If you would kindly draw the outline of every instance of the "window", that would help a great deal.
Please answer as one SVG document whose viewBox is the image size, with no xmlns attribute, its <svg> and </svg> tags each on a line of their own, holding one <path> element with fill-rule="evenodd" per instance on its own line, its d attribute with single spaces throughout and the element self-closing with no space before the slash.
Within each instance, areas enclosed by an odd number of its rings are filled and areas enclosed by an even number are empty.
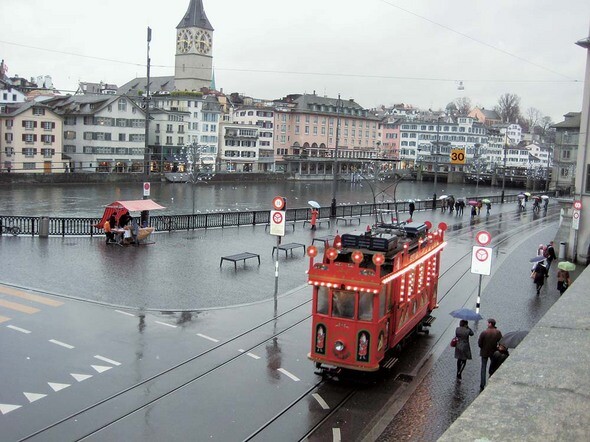
<svg viewBox="0 0 590 442">
<path fill-rule="evenodd" d="M 42 121 L 41 126 L 44 130 L 52 130 L 54 127 L 55 129 L 55 122 L 43 122 Z"/>
<path fill-rule="evenodd" d="M 5 140 L 7 143 L 11 143 L 13 140 L 13 134 L 11 133 L 5 133 Z"/>
<path fill-rule="evenodd" d="M 373 293 L 360 292 L 359 309 L 359 320 L 371 321 L 373 317 Z"/>
<path fill-rule="evenodd" d="M 5 123 L 6 128 L 9 129 L 13 127 L 13 120 L 9 120 L 7 119 Z"/>
<path fill-rule="evenodd" d="M 26 142 L 27 143 L 32 143 L 36 141 L 37 139 L 37 135 L 35 134 L 23 134 L 22 137 L 22 141 Z"/>
<path fill-rule="evenodd" d="M 33 107 L 33 115 L 40 116 L 45 115 L 45 109 L 35 107 L 34 109 Z"/>
<path fill-rule="evenodd" d="M 22 152 L 25 157 L 34 157 L 36 154 L 37 149 L 33 148 L 23 148 Z"/>
<path fill-rule="evenodd" d="M 55 142 L 55 136 L 53 135 L 41 135 L 41 141 L 45 144 L 50 144 L 54 142 Z"/>
<path fill-rule="evenodd" d="M 24 162 L 23 165 L 23 169 L 26 170 L 32 170 L 36 168 L 36 163 L 32 162 Z"/>
<path fill-rule="evenodd" d="M 354 315 L 355 292 L 351 291 L 338 290 L 334 290 L 332 298 L 332 316 L 336 317 L 353 319 Z"/>
<path fill-rule="evenodd" d="M 37 123 L 36 121 L 24 120 L 22 124 L 25 129 L 27 130 L 31 130 L 37 127 Z"/>
<path fill-rule="evenodd" d="M 118 110 L 121 111 L 126 112 L 127 108 L 127 103 L 126 99 L 119 99 L 118 104 Z"/>
<path fill-rule="evenodd" d="M 126 134 L 124 133 L 119 133 L 118 136 L 118 141 L 126 141 Z"/>
</svg>

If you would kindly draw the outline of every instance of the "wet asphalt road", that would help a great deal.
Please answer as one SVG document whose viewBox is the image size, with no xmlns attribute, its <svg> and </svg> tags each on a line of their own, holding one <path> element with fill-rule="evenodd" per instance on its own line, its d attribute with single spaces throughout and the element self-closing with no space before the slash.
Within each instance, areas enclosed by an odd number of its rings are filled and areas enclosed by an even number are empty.
<svg viewBox="0 0 590 442">
<path fill-rule="evenodd" d="M 271 300 L 275 281 L 250 262 L 236 272 L 230 264 L 220 270 L 218 260 L 225 244 L 220 239 L 234 239 L 235 246 L 271 248 L 273 243 L 253 234 L 233 229 L 206 232 L 206 237 L 218 240 L 199 252 L 217 264 L 195 274 L 199 277 L 191 286 L 196 294 L 210 291 L 206 287 L 215 287 L 216 296 L 225 295 L 226 305 L 240 304 L 256 296 L 253 292 L 270 284 L 256 304 L 235 309 L 207 310 L 198 308 L 192 313 L 146 314 L 137 309 L 165 306 L 178 290 L 181 276 L 193 275 L 188 264 L 181 270 L 169 269 L 167 260 L 160 255 L 161 275 L 168 270 L 176 275 L 176 281 L 165 278 L 166 285 L 154 286 L 156 278 L 141 282 L 140 273 L 126 278 L 127 286 L 138 284 L 151 295 L 141 298 L 142 290 L 120 290 L 121 296 L 109 299 L 120 279 L 98 278 L 87 262 L 80 276 L 69 280 L 53 276 L 54 269 L 72 269 L 88 251 L 90 263 L 103 253 L 113 253 L 104 260 L 109 269 L 129 266 L 129 252 L 143 252 L 143 248 L 108 248 L 97 239 L 64 239 L 39 247 L 38 239 L 16 238 L 27 241 L 19 244 L 3 236 L 0 253 L 27 245 L 29 259 L 17 262 L 29 270 L 28 275 L 15 264 L 12 271 L 3 273 L 3 281 L 23 287 L 44 287 L 49 291 L 126 305 L 133 308 L 119 310 L 50 296 L 42 296 L 64 304 L 47 305 L 31 315 L 21 312 L 4 323 L 28 332 L 2 326 L 0 337 L 3 353 L 12 355 L 0 361 L 3 376 L 0 403 L 2 427 L 13 441 L 61 421 L 65 421 L 39 434 L 37 440 L 71 440 L 92 433 L 92 440 L 112 440 L 123 435 L 130 440 L 183 440 L 196 433 L 195 439 L 240 440 L 254 433 L 279 411 L 301 396 L 302 400 L 254 440 L 296 440 L 328 413 L 311 393 L 316 392 L 330 404 L 337 403 L 346 393 L 342 385 L 323 385 L 313 390 L 318 381 L 305 357 L 309 342 L 307 289 L 296 290 L 303 281 L 307 260 L 302 254 L 279 259 L 284 274 L 277 306 Z M 382 440 L 429 440 L 437 428 L 441 432 L 473 397 L 472 384 L 478 386 L 478 362 L 470 361 L 459 387 L 454 380 L 454 359 L 447 347 L 456 323 L 444 314 L 463 305 L 474 306 L 474 275 L 463 275 L 465 261 L 458 270 L 450 266 L 471 248 L 473 234 L 485 226 L 484 219 L 477 225 L 467 223 L 445 251 L 440 291 L 441 307 L 431 335 L 418 341 L 415 349 L 406 352 L 399 364 L 398 373 L 411 373 L 408 377 L 387 380 L 377 386 L 361 390 L 349 404 L 333 414 L 311 440 L 330 440 L 336 427 L 346 439 L 360 439 L 370 425 Z M 533 324 L 555 299 L 549 290 L 536 300 L 528 275 L 528 258 L 539 243 L 552 239 L 557 225 L 540 216 L 534 229 L 526 229 L 496 249 L 497 266 L 482 295 L 482 315 L 495 315 L 502 330 L 521 324 Z M 501 219 L 491 216 L 488 230 L 498 237 L 533 219 L 532 213 L 519 217 L 510 210 Z M 135 265 L 166 248 L 169 260 L 178 253 L 179 241 L 169 243 L 159 236 L 146 254 L 131 263 Z M 310 232 L 299 228 L 284 241 L 311 241 Z M 93 288 L 97 279 L 113 282 L 106 291 Z M 397 418 L 393 412 L 403 404 L 404 394 L 411 397 Z M 421 367 L 434 367 L 421 385 Z M 167 237 L 197 235 L 205 232 L 178 232 Z M 187 305 L 208 299 L 203 295 L 195 299 L 189 295 Z M 21 406 L 6 413 L 2 405 Z M 139 264 L 141 271 L 150 270 L 152 266 Z M 92 407 L 86 412 L 76 416 L 77 410 Z M 437 212 L 435 218 L 451 219 Z M 189 246 L 181 254 L 188 256 Z"/>
</svg>

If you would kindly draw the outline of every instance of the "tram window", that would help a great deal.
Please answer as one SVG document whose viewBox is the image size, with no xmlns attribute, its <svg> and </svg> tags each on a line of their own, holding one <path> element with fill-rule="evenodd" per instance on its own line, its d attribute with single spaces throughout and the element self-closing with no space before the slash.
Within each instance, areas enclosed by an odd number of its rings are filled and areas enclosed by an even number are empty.
<svg viewBox="0 0 590 442">
<path fill-rule="evenodd" d="M 387 292 L 385 287 L 383 287 L 379 295 L 379 311 L 380 317 L 381 317 L 385 316 L 387 303 L 386 300 L 387 299 L 386 292 Z"/>
<path fill-rule="evenodd" d="M 360 293 L 359 308 L 359 320 L 371 321 L 373 318 L 373 294 L 369 293 L 362 292 Z"/>
<path fill-rule="evenodd" d="M 328 314 L 328 295 L 329 293 L 327 288 L 325 287 L 318 287 L 317 300 L 317 305 L 316 307 L 317 313 L 322 314 Z"/>
<path fill-rule="evenodd" d="M 354 315 L 355 292 L 349 291 L 335 290 L 332 299 L 332 316 L 337 317 L 353 319 Z"/>
</svg>

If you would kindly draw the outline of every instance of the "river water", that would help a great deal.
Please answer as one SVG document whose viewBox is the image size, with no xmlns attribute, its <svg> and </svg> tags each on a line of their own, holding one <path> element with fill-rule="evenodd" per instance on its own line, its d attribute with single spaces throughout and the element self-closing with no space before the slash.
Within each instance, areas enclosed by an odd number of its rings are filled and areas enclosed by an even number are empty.
<svg viewBox="0 0 590 442">
<path fill-rule="evenodd" d="M 284 182 L 238 184 L 234 183 L 152 183 L 149 197 L 167 208 L 162 214 L 180 214 L 259 210 L 271 209 L 272 198 L 283 195 L 287 200 L 287 208 L 299 208 L 308 207 L 308 200 L 315 200 L 325 207 L 331 204 L 333 192 L 332 182 L 301 182 L 290 181 Z M 137 183 L 115 184 L 103 184 L 27 185 L 20 184 L 0 186 L 0 215 L 12 216 L 85 217 L 101 217 L 105 205 L 118 200 L 143 199 L 143 186 Z M 364 182 L 360 183 L 338 182 L 336 193 L 337 205 L 343 205 L 373 202 L 373 192 L 377 202 L 394 201 L 394 187 L 391 182 Z M 431 199 L 434 189 L 433 182 L 402 181 L 398 184 L 395 194 L 397 201 Z M 438 183 L 437 195 L 453 195 L 457 197 L 476 197 L 476 185 Z M 501 194 L 501 187 L 479 186 L 477 196 Z"/>
</svg>

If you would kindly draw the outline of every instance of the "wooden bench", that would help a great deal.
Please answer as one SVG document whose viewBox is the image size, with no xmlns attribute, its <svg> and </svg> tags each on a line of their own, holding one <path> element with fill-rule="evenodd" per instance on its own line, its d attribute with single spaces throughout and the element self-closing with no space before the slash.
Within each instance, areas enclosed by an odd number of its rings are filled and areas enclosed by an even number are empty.
<svg viewBox="0 0 590 442">
<path fill-rule="evenodd" d="M 334 235 L 329 235 L 327 236 L 319 237 L 315 237 L 312 241 L 312 243 L 313 245 L 316 241 L 321 242 L 324 244 L 324 247 L 328 247 L 335 237 Z"/>
<path fill-rule="evenodd" d="M 287 244 L 282 244 L 278 246 L 274 246 L 273 249 L 272 254 L 274 255 L 275 251 L 281 250 L 285 252 L 285 256 L 287 257 L 287 253 L 290 251 L 291 252 L 291 256 L 293 256 L 293 249 L 299 248 L 303 248 L 305 255 L 306 247 L 304 244 L 300 243 L 285 243 Z"/>
<path fill-rule="evenodd" d="M 324 219 L 322 220 L 316 220 L 316 227 L 322 227 L 320 226 L 324 223 L 327 223 L 328 227 L 330 227 L 330 220 Z M 311 221 L 309 220 L 305 220 L 303 224 L 304 229 L 308 224 L 311 225 Z"/>
<path fill-rule="evenodd" d="M 345 217 L 338 217 L 337 216 L 336 221 L 337 226 L 339 222 L 340 221 L 344 222 L 345 225 L 350 224 L 352 225 L 352 221 L 357 221 L 359 226 L 360 226 L 361 222 L 361 217 L 359 216 L 349 216 Z"/>
<path fill-rule="evenodd" d="M 223 261 L 230 261 L 234 263 L 234 267 L 236 271 L 237 269 L 237 261 L 241 261 L 240 260 L 244 261 L 244 266 L 247 259 L 256 258 L 258 259 L 258 263 L 260 266 L 260 255 L 258 254 L 248 252 L 244 252 L 238 254 L 226 256 L 222 256 L 220 260 L 220 268 L 222 265 Z"/>
<path fill-rule="evenodd" d="M 295 223 L 294 221 L 290 221 L 285 223 L 285 227 L 292 227 L 294 233 L 295 229 Z M 265 226 L 265 231 L 267 231 L 269 229 L 270 225 L 270 223 L 266 223 Z"/>
</svg>

